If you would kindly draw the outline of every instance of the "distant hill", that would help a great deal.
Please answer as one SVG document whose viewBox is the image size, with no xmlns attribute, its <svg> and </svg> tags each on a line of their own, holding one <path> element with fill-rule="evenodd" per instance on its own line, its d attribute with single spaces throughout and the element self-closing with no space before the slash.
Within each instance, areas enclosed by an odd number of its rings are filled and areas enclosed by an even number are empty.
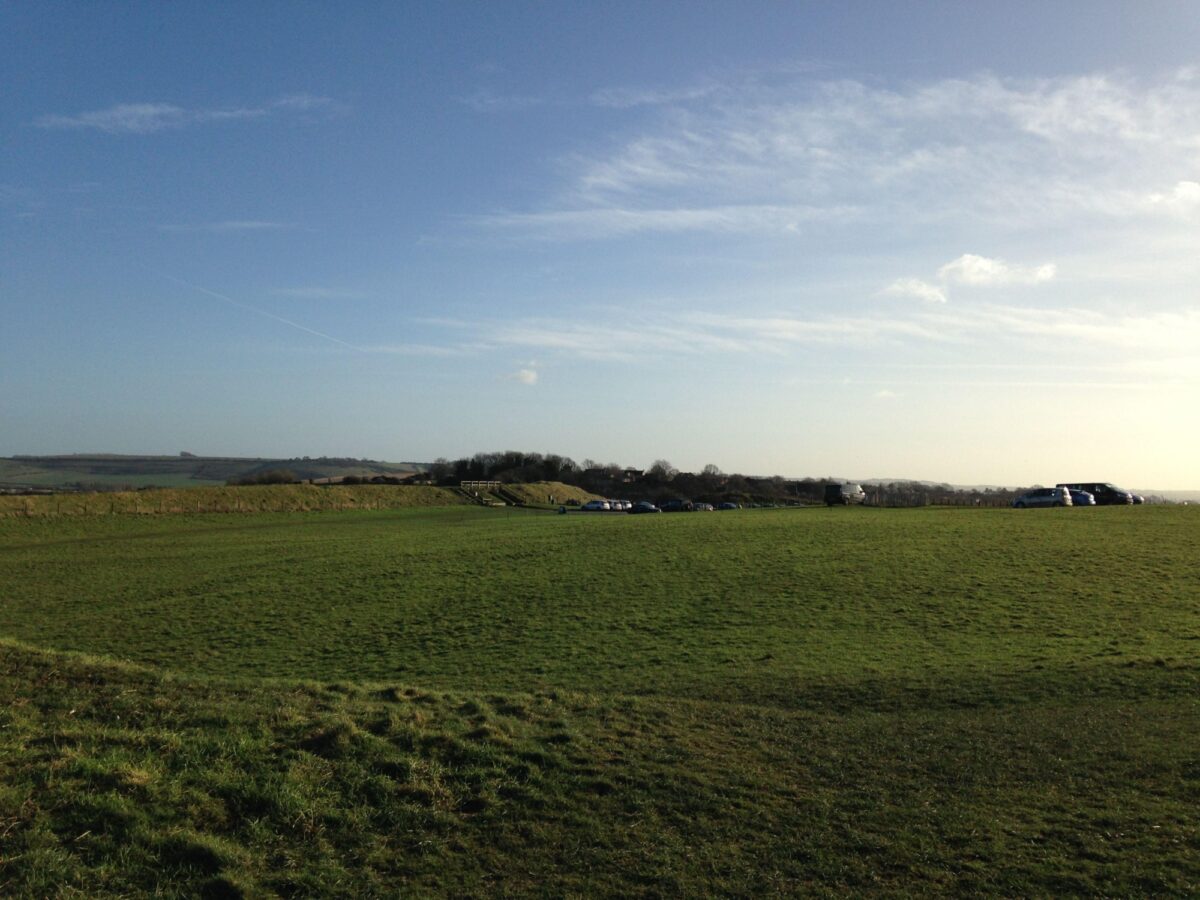
<svg viewBox="0 0 1200 900">
<path fill-rule="evenodd" d="M 58 456 L 17 456 L 0 459 L 0 488 L 59 488 L 110 489 L 122 487 L 181 487 L 225 484 L 228 480 L 271 470 L 287 469 L 300 479 L 335 479 L 347 476 L 371 477 L 379 475 L 402 477 L 427 470 L 427 464 L 412 462 L 396 463 L 352 458 L 308 457 L 287 459 L 269 458 L 211 457 L 183 454 L 176 456 L 148 456 L 105 454 L 75 454 Z"/>
</svg>

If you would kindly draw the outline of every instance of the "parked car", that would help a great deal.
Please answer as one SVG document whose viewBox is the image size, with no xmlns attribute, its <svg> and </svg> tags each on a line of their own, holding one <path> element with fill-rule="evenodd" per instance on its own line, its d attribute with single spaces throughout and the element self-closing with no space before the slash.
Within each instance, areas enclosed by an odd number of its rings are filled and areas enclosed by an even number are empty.
<svg viewBox="0 0 1200 900">
<path fill-rule="evenodd" d="M 1145 497 L 1141 495 L 1137 494 L 1132 494 L 1132 500 L 1133 504 L 1137 505 L 1141 505 L 1145 503 Z"/>
<path fill-rule="evenodd" d="M 735 510 L 740 508 L 739 504 L 732 502 L 728 501 L 720 504 L 717 508 L 719 510 Z"/>
<path fill-rule="evenodd" d="M 645 500 L 632 504 L 628 511 L 631 514 L 658 513 L 663 511 L 652 503 Z"/>
<path fill-rule="evenodd" d="M 1135 502 L 1131 493 L 1115 486 L 1110 483 L 1060 483 L 1056 486 L 1074 490 L 1087 491 L 1093 495 L 1097 505 L 1127 505 Z"/>
<path fill-rule="evenodd" d="M 825 485 L 824 493 L 824 501 L 828 506 L 860 504 L 865 501 L 866 495 L 861 485 L 850 483 L 832 483 Z"/>
<path fill-rule="evenodd" d="M 1019 509 L 1030 507 L 1063 507 L 1073 505 L 1069 490 L 1064 486 L 1058 486 L 1053 488 L 1037 488 L 1029 491 L 1017 497 L 1012 503 L 1013 507 Z"/>
<path fill-rule="evenodd" d="M 674 512 L 691 511 L 693 507 L 692 501 L 678 498 L 667 500 L 660 505 L 663 512 Z"/>
<path fill-rule="evenodd" d="M 692 504 L 692 511 L 714 511 L 714 507 L 711 503 L 697 502 Z"/>
<path fill-rule="evenodd" d="M 611 508 L 609 502 L 605 500 L 594 499 L 586 502 L 581 508 L 581 511 L 609 511 Z"/>
<path fill-rule="evenodd" d="M 1074 490 L 1068 489 L 1070 494 L 1073 506 L 1093 506 L 1097 505 L 1094 495 L 1089 492 L 1080 490 Z"/>
</svg>

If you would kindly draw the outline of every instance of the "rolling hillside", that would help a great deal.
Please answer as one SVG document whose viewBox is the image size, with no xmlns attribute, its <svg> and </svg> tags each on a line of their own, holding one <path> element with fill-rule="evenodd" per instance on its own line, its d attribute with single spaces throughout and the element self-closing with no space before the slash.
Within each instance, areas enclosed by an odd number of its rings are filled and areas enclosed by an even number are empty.
<svg viewBox="0 0 1200 900">
<path fill-rule="evenodd" d="M 344 458 L 307 458 L 291 459 L 179 456 L 141 456 L 106 454 L 80 454 L 57 456 L 21 456 L 0 458 L 0 487 L 12 488 L 31 487 L 65 488 L 70 487 L 110 489 L 118 487 L 181 487 L 224 484 L 230 479 L 270 470 L 286 469 L 302 480 L 350 476 L 369 477 L 379 475 L 403 477 L 426 469 L 422 463 L 394 463 Z"/>
</svg>

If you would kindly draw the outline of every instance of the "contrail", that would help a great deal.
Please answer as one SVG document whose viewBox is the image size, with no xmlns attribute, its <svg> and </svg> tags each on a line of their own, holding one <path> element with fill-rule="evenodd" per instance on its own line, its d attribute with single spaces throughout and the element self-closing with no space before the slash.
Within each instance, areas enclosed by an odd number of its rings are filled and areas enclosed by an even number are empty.
<svg viewBox="0 0 1200 900">
<path fill-rule="evenodd" d="M 161 277 L 182 286 L 195 290 L 226 302 L 232 305 L 292 327 L 303 332 L 319 337 L 339 345 L 360 352 L 367 352 L 365 349 L 311 328 L 209 289 L 160 272 L 155 272 Z"/>
</svg>

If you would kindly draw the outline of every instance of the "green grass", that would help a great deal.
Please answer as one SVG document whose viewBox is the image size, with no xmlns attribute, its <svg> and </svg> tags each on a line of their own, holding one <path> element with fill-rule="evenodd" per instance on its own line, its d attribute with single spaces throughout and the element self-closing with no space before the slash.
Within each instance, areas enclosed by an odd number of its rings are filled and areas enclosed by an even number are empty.
<svg viewBox="0 0 1200 900">
<path fill-rule="evenodd" d="M 825 696 L 850 702 L 887 702 L 898 691 L 915 691 L 933 699 L 980 691 L 1058 692 L 1065 682 L 1100 685 L 1123 679 L 1127 662 L 1193 662 L 1200 647 L 1200 572 L 1192 563 L 1200 516 L 1186 508 L 1044 512 L 987 511 L 775 510 L 666 516 L 569 516 L 463 507 L 296 515 L 136 517 L 0 523 L 0 633 L 47 647 L 106 654 L 191 674 L 350 679 L 410 678 L 441 688 L 522 690 L 556 688 L 795 706 Z"/>
<path fill-rule="evenodd" d="M 1200 516 L 1193 508 L 1015 511 L 764 510 L 668 516 L 572 516 L 467 507 L 295 514 L 0 519 L 0 634 L 23 641 L 0 647 L 0 894 L 335 895 L 446 894 L 759 895 L 804 893 L 1195 894 L 1200 888 L 1200 574 L 1194 563 Z"/>
</svg>

